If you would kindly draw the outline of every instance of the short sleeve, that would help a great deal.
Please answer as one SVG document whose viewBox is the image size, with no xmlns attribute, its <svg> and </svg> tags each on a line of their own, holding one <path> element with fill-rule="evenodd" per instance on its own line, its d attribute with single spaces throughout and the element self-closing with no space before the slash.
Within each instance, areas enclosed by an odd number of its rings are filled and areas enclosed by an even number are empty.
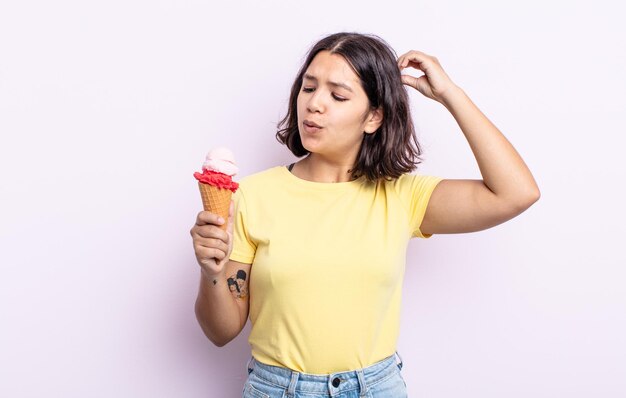
<svg viewBox="0 0 626 398">
<path fill-rule="evenodd" d="M 443 177 L 435 176 L 411 174 L 404 174 L 397 179 L 395 184 L 397 192 L 408 213 L 408 219 L 411 232 L 411 237 L 423 238 L 425 239 L 430 238 L 433 234 L 422 234 L 420 227 L 424 217 L 431 195 L 438 183 L 444 179 Z"/>
<path fill-rule="evenodd" d="M 233 195 L 234 208 L 233 249 L 231 253 L 230 260 L 248 264 L 253 262 L 256 251 L 256 245 L 250 238 L 248 231 L 248 224 L 249 220 L 245 198 L 241 185 Z"/>
</svg>

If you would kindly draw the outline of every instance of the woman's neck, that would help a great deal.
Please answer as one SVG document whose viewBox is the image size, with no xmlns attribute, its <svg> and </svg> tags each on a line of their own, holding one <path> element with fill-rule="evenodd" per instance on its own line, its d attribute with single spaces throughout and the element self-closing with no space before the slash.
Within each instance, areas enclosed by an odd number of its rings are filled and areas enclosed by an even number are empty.
<svg viewBox="0 0 626 398">
<path fill-rule="evenodd" d="M 352 176 L 349 170 L 352 166 L 345 164 L 338 164 L 313 158 L 309 155 L 295 164 L 291 171 L 293 174 L 302 179 L 314 182 L 329 183 L 333 183 L 348 182 L 352 180 Z"/>
</svg>

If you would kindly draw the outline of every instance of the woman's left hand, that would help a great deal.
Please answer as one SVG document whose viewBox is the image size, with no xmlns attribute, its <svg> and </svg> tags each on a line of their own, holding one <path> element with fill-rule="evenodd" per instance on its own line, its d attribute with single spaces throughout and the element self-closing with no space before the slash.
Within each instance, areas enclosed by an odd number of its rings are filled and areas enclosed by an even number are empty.
<svg viewBox="0 0 626 398">
<path fill-rule="evenodd" d="M 423 71 L 424 75 L 417 77 L 406 75 L 401 75 L 402 83 L 416 89 L 425 96 L 441 103 L 445 100 L 446 95 L 454 91 L 457 87 L 444 71 L 437 58 L 416 50 L 411 50 L 398 58 L 398 65 L 401 71 L 408 66 Z"/>
</svg>

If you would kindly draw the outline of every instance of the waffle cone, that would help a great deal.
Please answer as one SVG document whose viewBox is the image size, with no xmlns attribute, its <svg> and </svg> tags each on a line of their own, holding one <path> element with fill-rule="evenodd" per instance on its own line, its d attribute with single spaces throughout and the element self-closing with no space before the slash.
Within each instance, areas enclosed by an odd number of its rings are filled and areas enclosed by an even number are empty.
<svg viewBox="0 0 626 398">
<path fill-rule="evenodd" d="M 218 227 L 225 231 L 227 230 L 229 211 L 232 193 L 232 191 L 228 189 L 222 189 L 211 185 L 198 182 L 203 204 L 204 210 L 221 216 L 226 222 Z"/>
</svg>

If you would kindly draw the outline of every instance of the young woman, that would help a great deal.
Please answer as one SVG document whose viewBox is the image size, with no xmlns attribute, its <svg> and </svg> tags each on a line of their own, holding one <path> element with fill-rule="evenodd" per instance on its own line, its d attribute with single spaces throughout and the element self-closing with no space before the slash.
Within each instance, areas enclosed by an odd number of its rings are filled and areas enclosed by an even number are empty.
<svg viewBox="0 0 626 398">
<path fill-rule="evenodd" d="M 465 233 L 487 229 L 517 216 L 539 199 L 539 190 L 529 169 L 510 143 L 444 71 L 437 58 L 415 50 L 396 58 L 392 49 L 378 36 L 353 33 L 336 33 L 321 40 L 312 47 L 293 84 L 288 113 L 279 125 L 277 139 L 301 159 L 287 167 L 279 166 L 242 178 L 232 204 L 226 233 L 220 229 L 218 216 L 205 211 L 199 213 L 191 233 L 202 276 L 195 311 L 203 331 L 214 344 L 221 347 L 241 333 L 250 314 L 252 328 L 249 340 L 252 350 L 243 397 L 406 397 L 406 386 L 401 374 L 402 361 L 395 360 L 406 249 L 410 237 L 429 238 L 434 234 Z M 447 107 L 469 142 L 481 172 L 483 180 L 457 180 L 411 173 L 421 161 L 421 150 L 414 134 L 406 86 Z M 400 74 L 406 67 L 420 70 L 425 74 L 419 78 Z"/>
</svg>

